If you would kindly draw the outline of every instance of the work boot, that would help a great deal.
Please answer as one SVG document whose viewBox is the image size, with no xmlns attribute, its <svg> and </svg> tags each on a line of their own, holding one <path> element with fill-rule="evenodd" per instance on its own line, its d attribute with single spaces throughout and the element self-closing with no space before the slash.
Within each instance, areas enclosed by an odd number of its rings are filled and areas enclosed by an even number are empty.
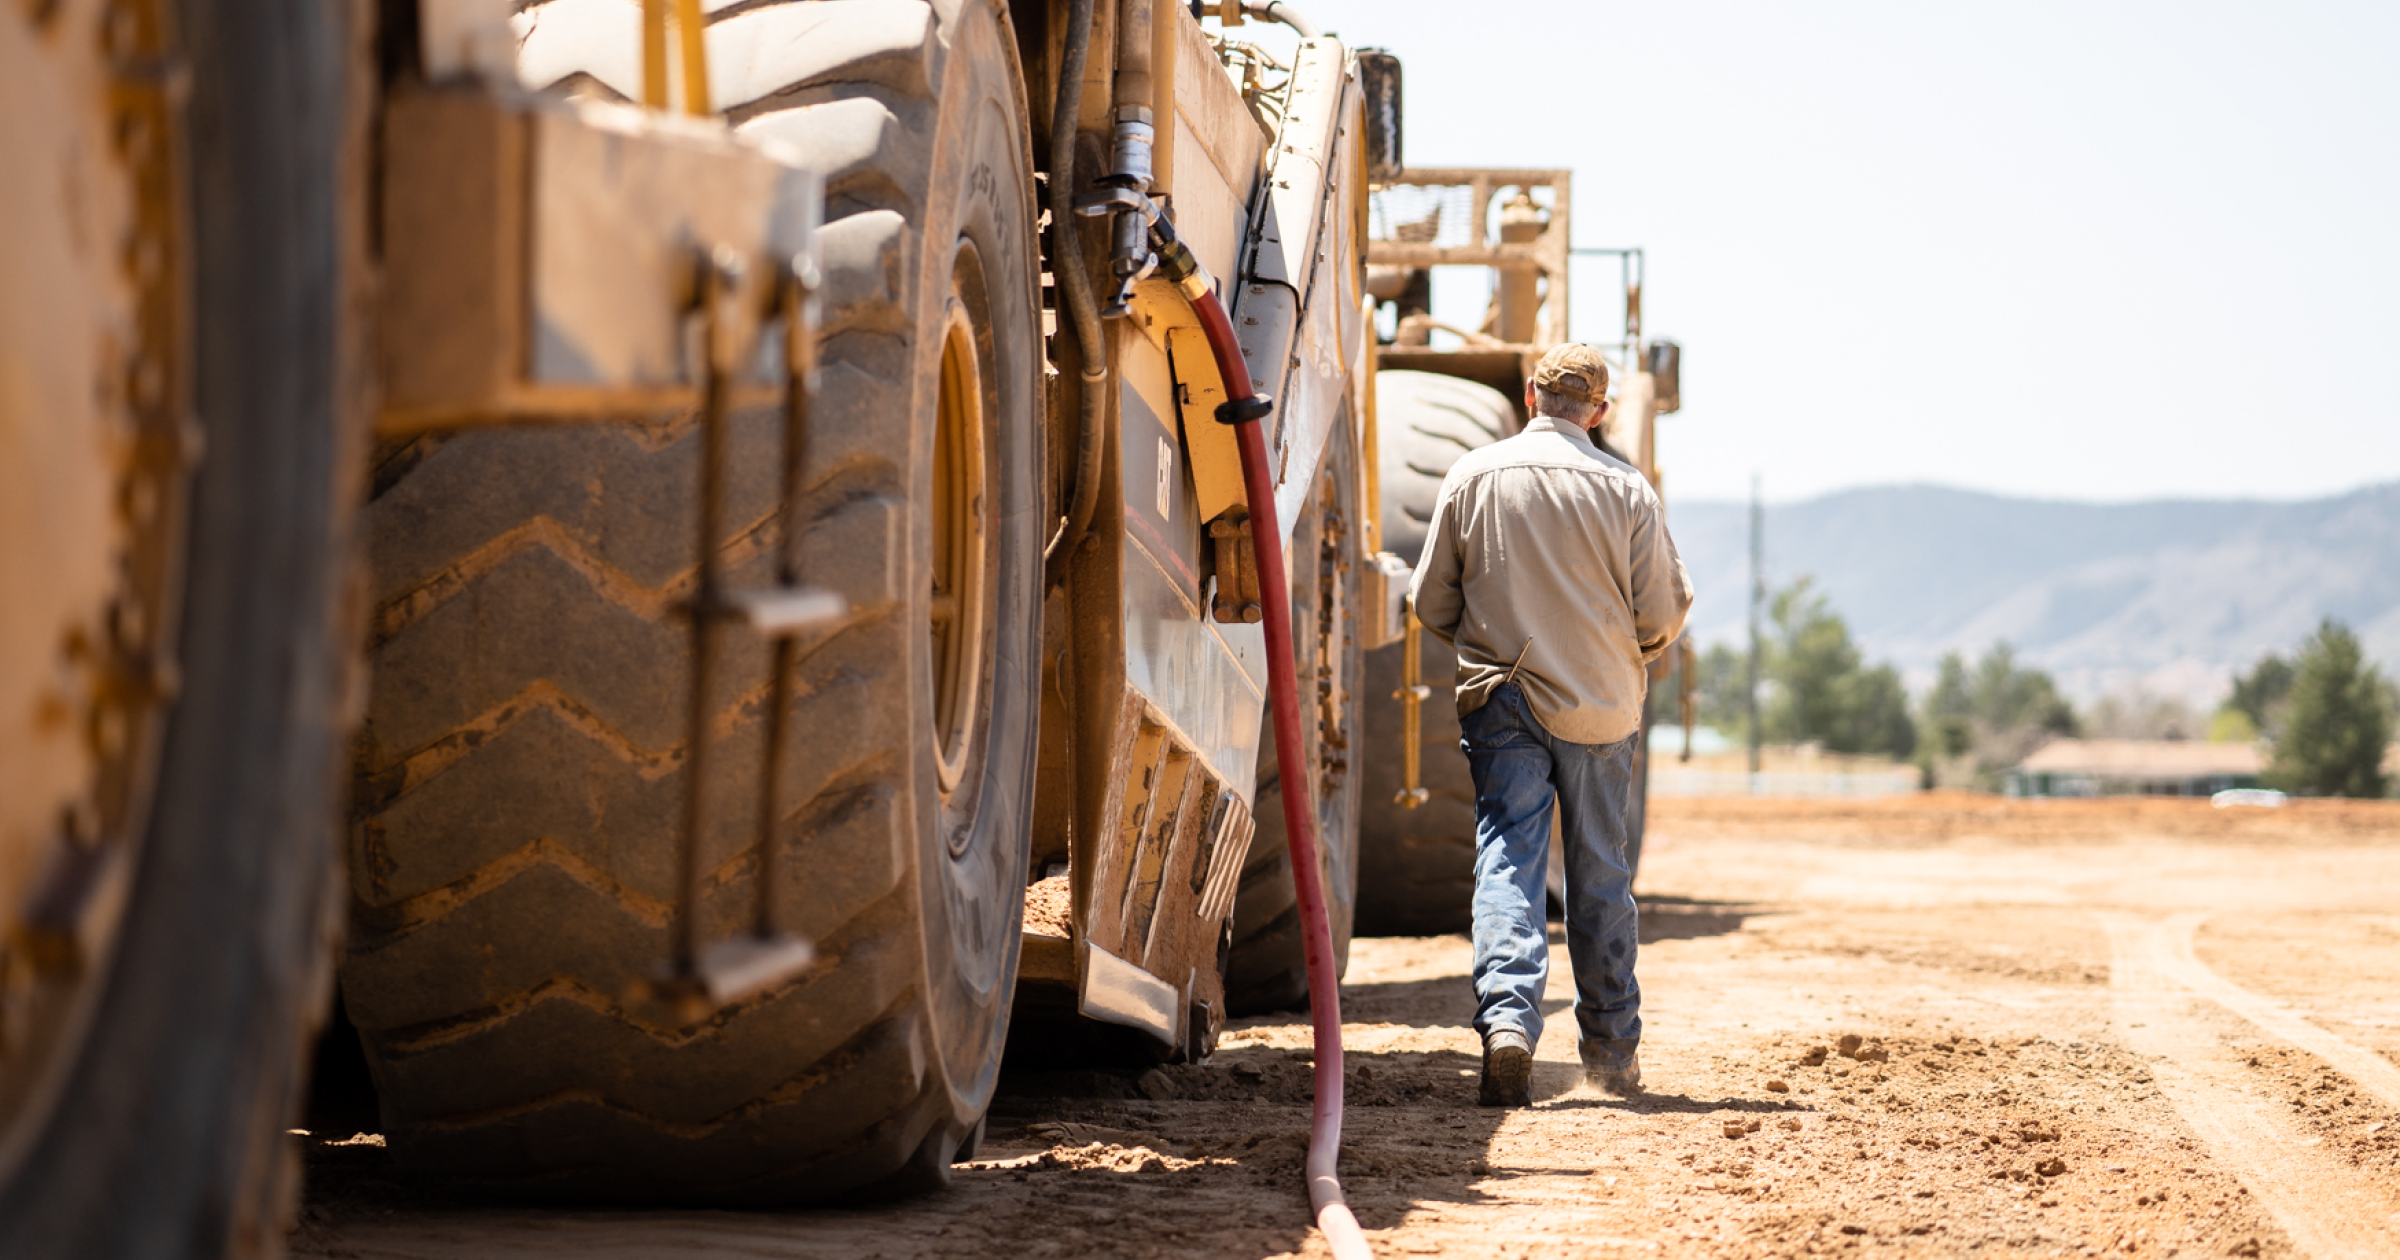
<svg viewBox="0 0 2400 1260">
<path fill-rule="evenodd" d="M 1522 1107 L 1532 1105 L 1530 1082 L 1533 1056 L 1529 1042 L 1521 1031 L 1515 1028 L 1503 1027 L 1490 1030 L 1485 1036 L 1480 1102 L 1485 1107 Z"/>
<path fill-rule="evenodd" d="M 1579 1053 L 1584 1069 L 1587 1084 L 1616 1097 L 1631 1097 L 1641 1092 L 1641 1074 L 1638 1056 L 1638 1042 L 1600 1039 L 1584 1039 L 1579 1044 Z"/>
</svg>

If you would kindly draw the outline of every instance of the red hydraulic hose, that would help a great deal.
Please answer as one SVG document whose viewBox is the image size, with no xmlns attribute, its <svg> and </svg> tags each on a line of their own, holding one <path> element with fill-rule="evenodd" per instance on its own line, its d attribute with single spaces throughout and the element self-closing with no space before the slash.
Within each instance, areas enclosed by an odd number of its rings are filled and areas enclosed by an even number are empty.
<svg viewBox="0 0 2400 1260">
<path fill-rule="evenodd" d="M 1200 272 L 1178 280 L 1200 321 L 1229 397 L 1219 415 L 1235 428 L 1246 490 L 1260 587 L 1277 758 L 1290 861 L 1301 920 L 1314 1035 L 1314 1102 L 1306 1175 L 1315 1218 L 1338 1260 L 1361 1260 L 1372 1255 L 1360 1227 L 1347 1205 L 1338 1180 L 1337 1165 L 1342 1126 L 1344 1075 L 1338 988 L 1329 921 L 1317 864 L 1318 839 L 1310 790 L 1312 778 L 1301 747 L 1301 720 L 1287 580 L 1267 449 L 1259 421 L 1268 401 L 1257 396 L 1227 314 Z"/>
</svg>

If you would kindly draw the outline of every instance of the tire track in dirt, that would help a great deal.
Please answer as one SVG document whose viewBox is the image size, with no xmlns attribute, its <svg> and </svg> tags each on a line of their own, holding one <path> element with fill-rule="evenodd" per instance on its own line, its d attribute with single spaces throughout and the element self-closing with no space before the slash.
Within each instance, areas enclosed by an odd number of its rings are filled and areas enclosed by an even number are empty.
<svg viewBox="0 0 2400 1260">
<path fill-rule="evenodd" d="M 2215 1157 L 2244 1182 L 2304 1253 L 2318 1260 L 2377 1260 L 2391 1255 L 2393 1230 L 2400 1220 L 2390 1193 L 2373 1179 L 2321 1151 L 2314 1136 L 2254 1089 L 2260 1078 L 2224 1041 L 2200 1007 L 2201 999 L 2222 1002 L 2213 989 L 2229 990 L 2253 1007 L 2308 1030 L 2314 1040 L 2347 1044 L 2209 972 L 2190 952 L 2192 931 L 2206 915 L 2182 914 L 2156 919 L 2118 912 L 2100 915 L 2111 945 L 2114 1018 L 2119 1036 L 2135 1052 L 2153 1061 L 2161 1089 Z M 2229 1004 L 2225 1006 L 2279 1037 L 2285 1034 Z"/>
<path fill-rule="evenodd" d="M 2157 928 L 2162 942 L 2161 964 L 2171 978 L 2239 1015 L 2272 1036 L 2291 1043 L 2326 1061 L 2386 1105 L 2400 1110 L 2400 1067 L 2376 1052 L 2326 1030 L 2289 1010 L 2281 1003 L 2252 992 L 2221 976 L 2198 959 L 2193 945 L 2197 929 L 2210 915 L 2201 911 L 2174 915 Z"/>
</svg>

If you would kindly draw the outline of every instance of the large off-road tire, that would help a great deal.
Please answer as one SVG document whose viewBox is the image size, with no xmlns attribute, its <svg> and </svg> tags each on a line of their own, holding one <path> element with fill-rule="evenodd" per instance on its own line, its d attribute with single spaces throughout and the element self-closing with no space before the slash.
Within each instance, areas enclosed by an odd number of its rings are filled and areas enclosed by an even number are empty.
<svg viewBox="0 0 2400 1260">
<path fill-rule="evenodd" d="M 1357 619 L 1363 572 L 1356 443 L 1346 416 L 1337 423 L 1316 490 L 1293 529 L 1292 622 L 1304 720 L 1303 753 L 1318 772 L 1310 788 L 1317 818 L 1319 873 L 1330 921 L 1338 974 L 1346 967 L 1358 888 L 1360 693 L 1363 661 Z M 1227 1010 L 1236 1016 L 1304 1006 L 1308 998 L 1305 957 L 1270 713 L 1261 730 L 1254 838 L 1243 867 L 1232 923 L 1232 946 L 1226 974 Z"/>
<path fill-rule="evenodd" d="M 639 981 L 670 956 L 686 745 L 689 632 L 677 609 L 693 582 L 698 443 L 693 423 L 485 432 L 386 452 L 370 514 L 376 590 L 375 687 L 361 743 L 344 997 L 370 1059 L 395 1156 L 409 1164 L 535 1194 L 773 1203 L 938 1186 L 988 1108 L 1009 1018 L 1025 885 L 1038 678 L 1042 441 L 1034 195 L 1014 39 L 1002 10 L 978 0 L 938 11 L 912 0 L 724 8 L 715 35 L 755 55 L 721 84 L 740 128 L 786 141 L 829 174 L 821 388 L 807 447 L 799 560 L 803 579 L 846 595 L 849 619 L 801 640 L 773 893 L 784 926 L 814 942 L 820 960 L 799 978 L 689 1024 L 638 997 Z M 731 629 L 720 651 L 698 915 L 704 941 L 746 929 L 752 902 L 767 651 Z M 736 587 L 768 582 L 778 418 L 736 416 L 723 553 Z M 526 65 L 577 47 L 608 48 L 626 5 L 559 0 L 531 11 Z M 630 89 L 605 65 L 567 68 L 593 91 Z"/>
<path fill-rule="evenodd" d="M 0 956 L 0 1091 L 14 1100 L 0 1126 L 0 1255 L 20 1257 L 277 1255 L 297 1186 L 290 1129 L 306 1038 L 328 992 L 344 701 L 353 663 L 341 611 L 360 416 L 349 344 L 359 190 L 349 182 L 363 46 L 345 20 L 357 7 L 257 0 L 67 1 L 1 13 L 0 222 L 14 235 L 0 250 L 0 470 L 1 630 L 27 610 L 59 606 L 16 578 L 70 579 L 76 553 L 97 544 L 108 561 L 109 612 L 48 670 L 89 670 L 107 685 L 58 697 L 99 752 L 87 784 L 45 774 L 6 790 L 74 794 L 82 821 L 56 825 L 82 853 L 104 852 L 93 896 L 71 896 L 82 943 L 39 948 L 21 885 L 9 888 Z M 127 459 L 106 481 L 71 462 L 90 407 L 114 412 L 109 450 Z M 126 280 L 132 294 L 101 327 L 118 355 L 95 372 L 82 318 Z M 22 877 L 22 830 L 0 825 L 0 867 Z M 77 1007 L 67 1025 L 29 1022 L 66 985 Z M 68 163 L 46 148 L 63 127 L 88 128 Z M 0 770 L 23 770 L 14 726 L 0 733 Z M 41 399 L 40 382 L 64 370 L 71 395 Z M 69 289 L 52 284 L 94 263 Z"/>
<path fill-rule="evenodd" d="M 1474 793 L 1455 706 L 1456 655 L 1440 639 L 1421 631 L 1421 680 L 1432 692 L 1420 705 L 1420 783 L 1429 797 L 1413 810 L 1397 801 L 1402 785 L 1401 643 L 1386 644 L 1366 656 L 1359 930 L 1368 935 L 1416 935 L 1466 931 L 1471 925 L 1474 841 Z M 1376 375 L 1382 545 L 1412 564 L 1418 562 L 1442 480 L 1460 456 L 1507 436 L 1515 427 L 1515 408 L 1499 391 L 1463 379 L 1425 372 L 1384 370 Z"/>
</svg>

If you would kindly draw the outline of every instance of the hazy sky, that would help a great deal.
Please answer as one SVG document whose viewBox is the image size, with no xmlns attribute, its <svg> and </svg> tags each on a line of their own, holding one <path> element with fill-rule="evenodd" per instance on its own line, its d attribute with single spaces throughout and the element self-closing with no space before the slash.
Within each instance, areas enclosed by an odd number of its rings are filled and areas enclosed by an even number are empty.
<svg viewBox="0 0 2400 1260">
<path fill-rule="evenodd" d="M 1685 406 L 1660 439 L 1670 496 L 1742 497 L 1757 470 L 1774 500 L 1862 484 L 1922 481 L 2065 498 L 2116 500 L 2166 496 L 2308 497 L 2400 475 L 2400 3 L 1624 3 L 1301 0 L 1305 13 L 1355 44 L 1389 47 L 1404 63 L 1410 164 L 1569 166 L 1575 171 L 1576 244 L 1647 246 L 1649 331 L 1685 343 Z M 1575 273 L 1577 336 L 1615 336 L 1614 264 L 1593 260 Z"/>
</svg>

